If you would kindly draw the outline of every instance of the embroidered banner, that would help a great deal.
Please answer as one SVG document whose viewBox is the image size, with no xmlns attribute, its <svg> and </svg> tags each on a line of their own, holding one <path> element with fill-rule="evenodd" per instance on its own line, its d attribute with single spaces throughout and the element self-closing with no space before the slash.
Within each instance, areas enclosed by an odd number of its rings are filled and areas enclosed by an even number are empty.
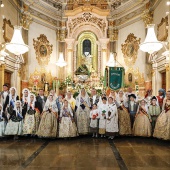
<svg viewBox="0 0 170 170">
<path fill-rule="evenodd" d="M 109 67 L 108 71 L 109 69 L 108 80 L 107 78 L 108 82 L 108 87 L 113 90 L 117 90 L 123 87 L 124 85 L 124 68 L 122 67 Z"/>
</svg>

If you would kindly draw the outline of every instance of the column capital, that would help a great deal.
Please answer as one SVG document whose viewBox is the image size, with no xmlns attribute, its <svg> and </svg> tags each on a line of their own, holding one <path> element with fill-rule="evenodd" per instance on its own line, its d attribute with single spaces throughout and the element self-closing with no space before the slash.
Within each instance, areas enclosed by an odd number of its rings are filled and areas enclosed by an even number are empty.
<svg viewBox="0 0 170 170">
<path fill-rule="evenodd" d="M 103 38 L 99 39 L 99 40 L 101 47 L 102 50 L 106 50 L 107 49 L 107 45 L 109 42 L 109 38 Z"/>
<path fill-rule="evenodd" d="M 67 45 L 67 49 L 69 50 L 73 50 L 74 46 L 75 39 L 69 38 L 71 39 L 67 38 L 69 39 L 65 39 L 65 41 Z"/>
</svg>

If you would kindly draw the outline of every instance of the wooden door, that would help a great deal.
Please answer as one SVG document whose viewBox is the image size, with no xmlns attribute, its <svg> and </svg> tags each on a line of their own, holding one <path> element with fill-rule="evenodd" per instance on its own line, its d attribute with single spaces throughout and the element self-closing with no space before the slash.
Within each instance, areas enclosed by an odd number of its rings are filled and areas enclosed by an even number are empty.
<svg viewBox="0 0 170 170">
<path fill-rule="evenodd" d="M 162 75 L 162 88 L 166 90 L 166 72 L 163 72 Z"/>
<path fill-rule="evenodd" d="M 11 75 L 13 74 L 7 71 L 5 71 L 4 78 L 4 84 L 8 84 L 9 88 L 11 87 Z"/>
</svg>

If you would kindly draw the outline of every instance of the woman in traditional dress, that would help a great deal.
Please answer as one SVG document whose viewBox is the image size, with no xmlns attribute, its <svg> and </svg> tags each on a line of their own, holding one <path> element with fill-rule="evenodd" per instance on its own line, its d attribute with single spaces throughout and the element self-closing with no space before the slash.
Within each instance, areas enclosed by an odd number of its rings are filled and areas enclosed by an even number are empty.
<svg viewBox="0 0 170 170">
<path fill-rule="evenodd" d="M 16 101 L 19 100 L 19 96 L 17 95 L 17 91 L 15 87 L 11 87 L 9 91 L 9 93 L 6 98 L 5 105 L 4 103 L 4 108 L 6 111 L 6 107 L 8 111 L 6 112 L 12 112 L 14 108 L 15 104 Z"/>
<path fill-rule="evenodd" d="M 145 99 L 146 103 L 147 101 L 148 108 L 151 104 L 152 92 L 152 90 L 147 90 L 146 92 Z"/>
<path fill-rule="evenodd" d="M 36 98 L 34 94 L 30 93 L 30 97 L 29 95 L 30 98 L 28 102 L 28 110 L 25 116 L 23 128 L 23 134 L 28 134 L 35 135 L 37 133 L 39 125 L 40 119 L 40 113 L 39 109 L 41 107 L 37 105 L 39 105 L 37 101 L 36 103 Z"/>
<path fill-rule="evenodd" d="M 116 91 L 112 90 L 111 89 L 109 96 L 110 97 L 114 98 L 113 99 L 114 102 L 116 99 L 117 95 Z"/>
<path fill-rule="evenodd" d="M 0 137 L 3 137 L 5 133 L 6 121 L 5 120 L 6 118 L 5 113 L 4 113 L 2 104 L 0 104 Z"/>
<path fill-rule="evenodd" d="M 25 88 L 22 90 L 22 95 L 23 95 L 21 100 L 22 106 L 22 115 L 24 119 L 26 114 L 26 113 L 28 109 L 27 106 L 28 108 L 28 102 L 30 93 L 29 89 Z"/>
<path fill-rule="evenodd" d="M 157 138 L 159 138 L 165 140 L 170 140 L 170 90 L 168 90 L 166 94 L 166 98 L 164 100 L 162 109 L 164 110 L 162 112 L 157 119 L 154 132 L 153 136 Z"/>
<path fill-rule="evenodd" d="M 5 131 L 5 135 L 14 135 L 14 139 L 17 139 L 18 137 L 18 135 L 22 135 L 23 126 L 23 122 L 22 109 L 21 103 L 18 99 L 15 103 L 15 105 L 12 113 L 8 114 L 10 113 L 7 114 L 8 121 Z"/>
<path fill-rule="evenodd" d="M 75 111 L 75 107 L 76 101 L 73 97 L 72 93 L 69 91 L 68 91 L 65 97 L 65 101 L 66 99 L 69 103 L 73 111 L 74 109 Z"/>
<path fill-rule="evenodd" d="M 66 100 L 64 100 L 63 106 L 60 112 L 59 125 L 59 137 L 61 138 L 74 137 L 78 136 L 77 129 L 75 122 L 74 123 L 73 113 L 68 101 Z"/>
<path fill-rule="evenodd" d="M 164 89 L 159 89 L 158 93 L 160 94 L 157 96 L 157 98 L 158 102 L 161 109 L 162 110 L 163 110 L 162 107 L 163 109 L 162 105 L 163 107 L 163 102 L 166 95 L 166 93 Z"/>
<path fill-rule="evenodd" d="M 84 134 L 88 134 L 89 130 L 89 120 L 90 108 L 89 110 L 90 106 L 90 100 L 88 95 L 85 90 L 86 89 L 81 89 L 81 90 L 79 94 L 76 99 L 76 113 L 77 121 L 78 133 L 84 135 Z"/>
<path fill-rule="evenodd" d="M 140 104 L 136 115 L 135 118 L 133 129 L 134 136 L 138 136 L 149 137 L 151 136 L 151 124 L 150 122 L 151 120 L 148 114 L 148 107 L 146 102 L 145 99 L 142 99 L 140 102 Z"/>
<path fill-rule="evenodd" d="M 57 123 L 58 115 L 58 111 L 57 107 L 56 102 L 53 98 L 53 95 L 50 94 L 45 104 L 42 115 L 39 127 L 37 134 L 38 136 L 43 137 L 50 137 L 54 138 L 57 137 Z"/>
<path fill-rule="evenodd" d="M 113 139 L 118 132 L 119 131 L 118 126 L 118 114 L 117 107 L 112 97 L 109 97 L 108 100 L 108 111 L 106 115 L 106 135 L 110 137 L 107 138 L 112 139 Z"/>
<path fill-rule="evenodd" d="M 98 106 L 99 108 L 99 134 L 102 136 L 100 137 L 105 137 L 106 129 L 106 116 L 108 109 L 107 98 L 106 97 L 102 97 L 102 103 Z"/>
<path fill-rule="evenodd" d="M 131 133 L 131 125 L 130 116 L 128 112 L 128 100 L 123 91 L 121 89 L 118 93 L 117 97 L 116 98 L 116 103 L 118 108 L 119 126 L 119 134 L 122 135 L 130 135 Z"/>
<path fill-rule="evenodd" d="M 97 105 L 95 102 L 92 106 L 92 110 L 90 112 L 90 132 L 93 133 L 92 137 L 96 137 L 97 139 L 98 135 L 98 126 L 99 114 L 99 110 L 97 109 Z"/>
</svg>

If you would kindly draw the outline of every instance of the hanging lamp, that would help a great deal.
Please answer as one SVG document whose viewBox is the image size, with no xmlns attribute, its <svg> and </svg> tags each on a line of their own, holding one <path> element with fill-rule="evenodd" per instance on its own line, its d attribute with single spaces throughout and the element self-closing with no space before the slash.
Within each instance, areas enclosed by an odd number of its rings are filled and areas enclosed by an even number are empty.
<svg viewBox="0 0 170 170">
<path fill-rule="evenodd" d="M 66 66 L 67 64 L 64 59 L 63 54 L 64 53 L 60 53 L 59 56 L 59 58 L 57 62 L 56 63 L 57 66 L 62 67 Z"/>
<path fill-rule="evenodd" d="M 14 33 L 12 39 L 10 43 L 6 43 L 6 49 L 10 52 L 16 55 L 21 55 L 29 51 L 29 46 L 25 44 L 23 40 L 21 31 L 22 27 L 20 26 L 14 26 Z"/>
<path fill-rule="evenodd" d="M 111 67 L 115 67 L 116 65 L 115 58 L 114 57 L 114 53 L 110 53 L 110 57 L 107 63 L 106 62 L 106 66 Z"/>
<path fill-rule="evenodd" d="M 163 44 L 159 41 L 158 41 L 156 36 L 155 33 L 154 28 L 154 24 L 150 24 L 146 27 L 148 28 L 146 37 L 144 42 L 140 44 L 140 50 L 144 51 L 145 52 L 149 52 L 147 53 L 151 54 L 160 50 L 163 46 Z"/>
</svg>

